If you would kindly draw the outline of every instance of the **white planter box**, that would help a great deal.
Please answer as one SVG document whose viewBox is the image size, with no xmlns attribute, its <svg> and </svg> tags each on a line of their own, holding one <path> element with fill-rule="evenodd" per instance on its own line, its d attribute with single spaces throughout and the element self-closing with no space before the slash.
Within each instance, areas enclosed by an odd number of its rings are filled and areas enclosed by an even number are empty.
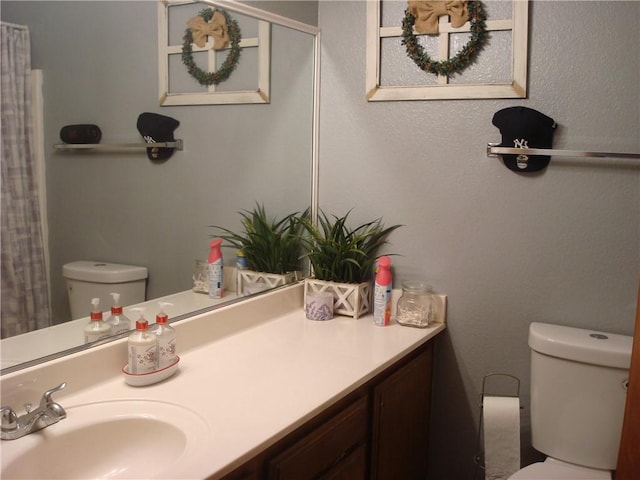
<svg viewBox="0 0 640 480">
<path fill-rule="evenodd" d="M 265 290 L 292 283 L 299 278 L 299 272 L 291 272 L 284 274 L 279 274 L 253 271 L 251 270 L 243 270 L 237 269 L 238 282 L 237 291 L 238 295 L 242 295 L 259 291 Z M 248 287 L 250 291 L 246 291 Z"/>
<path fill-rule="evenodd" d="M 308 294 L 324 292 L 329 292 L 333 294 L 334 298 L 334 314 L 338 314 L 352 316 L 355 320 L 361 315 L 368 313 L 371 309 L 372 287 L 372 282 L 364 282 L 359 284 L 330 282 L 311 278 L 305 278 L 305 301 Z"/>
</svg>

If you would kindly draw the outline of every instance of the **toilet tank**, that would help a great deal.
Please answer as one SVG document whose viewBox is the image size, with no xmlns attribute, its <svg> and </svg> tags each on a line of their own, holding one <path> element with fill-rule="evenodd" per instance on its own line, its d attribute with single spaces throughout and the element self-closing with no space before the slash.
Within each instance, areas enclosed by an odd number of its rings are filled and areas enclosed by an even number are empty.
<svg viewBox="0 0 640 480">
<path fill-rule="evenodd" d="M 146 267 L 93 261 L 76 261 L 63 265 L 63 275 L 66 280 L 68 296 L 72 320 L 88 316 L 91 310 L 91 300 L 96 297 L 100 298 L 100 308 L 103 312 L 109 310 L 112 304 L 110 293 L 120 293 L 120 305 L 127 306 L 145 301 L 146 289 L 146 281 L 148 274 Z"/>
<path fill-rule="evenodd" d="M 553 458 L 592 468 L 614 470 L 616 464 L 622 426 L 632 346 L 632 337 L 583 329 L 540 323 L 531 323 L 529 333 L 529 345 L 531 349 L 531 416 L 532 444 L 536 449 Z"/>
</svg>

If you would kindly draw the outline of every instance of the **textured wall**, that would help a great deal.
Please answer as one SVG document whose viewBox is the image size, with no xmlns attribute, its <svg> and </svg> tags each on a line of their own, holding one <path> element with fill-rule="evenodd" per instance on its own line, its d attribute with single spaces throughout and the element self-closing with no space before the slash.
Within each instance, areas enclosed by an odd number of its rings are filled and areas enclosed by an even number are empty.
<svg viewBox="0 0 640 480">
<path fill-rule="evenodd" d="M 326 211 L 341 214 L 353 207 L 353 221 L 383 217 L 386 224 L 399 223 L 407 225 L 394 233 L 388 250 L 403 255 L 393 258 L 397 285 L 402 279 L 420 277 L 430 280 L 438 292 L 449 294 L 448 330 L 438 343 L 431 450 L 431 479 L 472 479 L 482 379 L 489 372 L 507 372 L 521 377 L 525 448 L 528 444 L 529 354 L 527 344 L 528 325 L 536 320 L 628 334 L 632 332 L 640 262 L 639 162 L 554 158 L 545 173 L 527 178 L 507 170 L 499 160 L 485 158 L 486 142 L 500 140 L 500 133 L 490 122 L 495 111 L 508 106 L 521 105 L 541 110 L 560 123 L 555 139 L 555 148 L 640 152 L 640 65 L 636 47 L 640 44 L 640 2 L 532 2 L 530 8 L 529 99 L 516 100 L 422 101 L 367 103 L 365 99 L 365 1 L 332 1 L 319 4 L 319 25 L 323 30 L 320 165 L 320 205 Z"/>
</svg>

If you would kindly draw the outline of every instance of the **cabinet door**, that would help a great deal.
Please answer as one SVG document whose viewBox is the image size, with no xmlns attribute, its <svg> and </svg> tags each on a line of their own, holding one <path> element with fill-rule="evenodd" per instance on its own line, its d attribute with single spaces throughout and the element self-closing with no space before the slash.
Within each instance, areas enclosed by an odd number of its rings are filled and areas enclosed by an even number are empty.
<svg viewBox="0 0 640 480">
<path fill-rule="evenodd" d="M 315 479 L 330 472 L 346 460 L 355 460 L 350 456 L 360 446 L 366 444 L 367 426 L 367 404 L 366 397 L 361 397 L 280 454 L 268 462 L 269 480 L 296 480 Z M 348 478 L 339 476 L 327 478 Z"/>
<path fill-rule="evenodd" d="M 428 441 L 433 347 L 430 342 L 421 353 L 375 387 L 373 397 L 373 428 L 371 478 L 380 480 L 395 479 L 410 480 L 414 479 L 425 480 L 427 473 Z"/>
<path fill-rule="evenodd" d="M 366 445 L 361 445 L 355 450 L 349 456 L 342 460 L 326 474 L 322 476 L 319 480 L 366 480 Z"/>
</svg>

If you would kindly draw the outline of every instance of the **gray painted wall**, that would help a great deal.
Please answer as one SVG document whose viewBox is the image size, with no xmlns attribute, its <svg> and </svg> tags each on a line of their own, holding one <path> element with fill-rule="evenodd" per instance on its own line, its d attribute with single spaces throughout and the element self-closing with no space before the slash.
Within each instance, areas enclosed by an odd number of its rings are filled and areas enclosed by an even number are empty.
<svg viewBox="0 0 640 480">
<path fill-rule="evenodd" d="M 431 281 L 436 291 L 449 295 L 448 330 L 438 343 L 434 392 L 430 479 L 472 479 L 482 377 L 489 372 L 507 372 L 522 380 L 523 442 L 529 460 L 529 378 L 528 325 L 540 321 L 632 334 L 640 266 L 639 164 L 609 160 L 584 161 L 554 158 L 545 173 L 529 179 L 509 171 L 499 160 L 485 158 L 486 142 L 500 140 L 500 133 L 490 122 L 495 111 L 515 104 L 535 108 L 551 116 L 560 124 L 555 139 L 555 148 L 640 152 L 640 65 L 637 50 L 640 40 L 640 2 L 534 1 L 530 7 L 529 99 L 517 100 L 420 101 L 369 103 L 365 100 L 365 1 L 319 2 L 319 25 L 323 31 L 320 154 L 320 206 L 326 211 L 341 214 L 353 207 L 353 221 L 382 217 L 386 224 L 406 224 L 392 235 L 389 250 L 403 256 L 393 257 L 396 286 L 403 279 L 421 277 Z"/>
</svg>

